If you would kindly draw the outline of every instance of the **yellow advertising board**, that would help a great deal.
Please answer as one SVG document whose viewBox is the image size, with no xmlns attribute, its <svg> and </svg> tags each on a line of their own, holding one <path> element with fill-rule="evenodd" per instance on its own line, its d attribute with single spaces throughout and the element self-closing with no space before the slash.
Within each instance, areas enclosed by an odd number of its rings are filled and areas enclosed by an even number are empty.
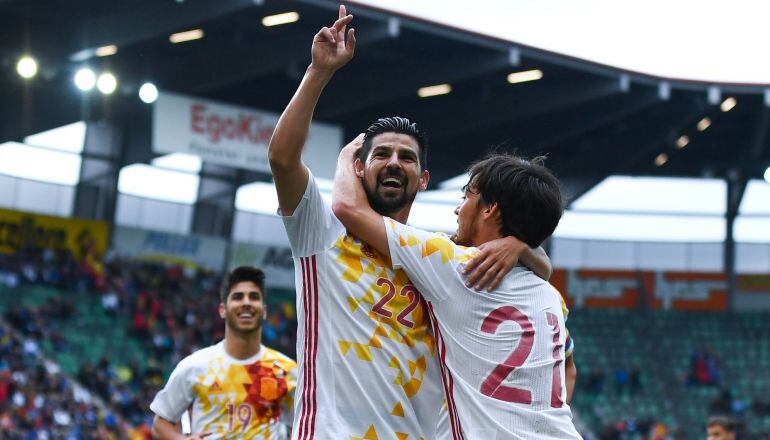
<svg viewBox="0 0 770 440">
<path fill-rule="evenodd" d="M 31 247 L 59 249 L 69 249 L 78 259 L 89 249 L 93 249 L 99 256 L 104 255 L 107 248 L 109 235 L 107 223 L 98 221 L 64 218 L 0 209 L 0 253 L 13 254 L 20 248 Z"/>
</svg>

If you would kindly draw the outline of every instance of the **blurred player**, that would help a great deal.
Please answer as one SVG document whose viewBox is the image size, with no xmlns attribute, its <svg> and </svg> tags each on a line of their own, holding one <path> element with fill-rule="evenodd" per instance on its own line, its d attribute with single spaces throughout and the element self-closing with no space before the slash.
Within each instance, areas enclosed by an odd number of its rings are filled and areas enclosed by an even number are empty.
<svg viewBox="0 0 770 440">
<path fill-rule="evenodd" d="M 282 353 L 261 345 L 262 323 L 266 316 L 264 274 L 262 270 L 251 267 L 238 267 L 228 274 L 220 294 L 220 315 L 226 322 L 224 341 L 194 353 L 182 360 L 172 373 L 165 387 L 157 394 L 150 407 L 155 414 L 152 430 L 153 439 L 170 439 L 287 439 L 293 418 L 292 414 L 294 393 L 296 385 L 296 363 Z M 183 414 L 188 408 L 192 435 L 183 437 L 178 427 Z"/>
<path fill-rule="evenodd" d="M 280 207 L 295 261 L 297 291 L 299 375 L 293 439 L 437 439 L 436 426 L 443 395 L 427 313 L 419 295 L 403 271 L 394 271 L 386 258 L 348 233 L 322 198 L 315 181 L 301 158 L 315 106 L 323 89 L 335 72 L 352 58 L 355 45 L 354 30 L 344 30 L 352 18 L 341 6 L 339 18 L 331 28 L 324 28 L 313 38 L 312 61 L 297 91 L 279 120 L 269 147 L 269 155 Z M 428 173 L 425 169 L 426 140 L 414 124 L 403 118 L 380 119 L 369 128 L 371 151 L 367 160 L 367 175 L 372 183 L 368 201 L 379 211 L 405 222 L 418 189 L 426 189 Z M 386 157 L 380 155 L 378 145 L 395 138 L 409 142 L 413 147 L 409 154 Z M 492 275 L 510 269 L 511 263 L 494 262 L 488 272 Z M 391 160 L 402 171 L 397 176 L 389 173 Z M 517 256 L 508 240 L 508 252 L 514 261 Z"/>
<path fill-rule="evenodd" d="M 344 148 L 340 155 L 334 185 L 334 213 L 346 227 L 392 261 L 393 267 L 403 268 L 424 296 L 433 325 L 454 439 L 579 439 L 566 398 L 564 362 L 566 338 L 561 296 L 552 286 L 525 268 L 518 267 L 506 275 L 499 287 L 483 295 L 467 287 L 462 271 L 463 263 L 473 257 L 476 250 L 456 244 L 443 234 L 430 233 L 382 216 L 366 204 L 366 177 L 354 143 Z M 511 234 L 532 247 L 539 246 L 556 228 L 563 211 L 563 201 L 556 178 L 544 166 L 508 155 L 493 155 L 471 167 L 463 200 L 455 212 L 458 216 L 457 243 L 473 247 Z M 394 142 L 392 148 L 409 148 Z"/>
<path fill-rule="evenodd" d="M 708 419 L 707 426 L 707 440 L 735 440 L 735 426 L 732 420 L 725 416 L 713 416 Z"/>
</svg>

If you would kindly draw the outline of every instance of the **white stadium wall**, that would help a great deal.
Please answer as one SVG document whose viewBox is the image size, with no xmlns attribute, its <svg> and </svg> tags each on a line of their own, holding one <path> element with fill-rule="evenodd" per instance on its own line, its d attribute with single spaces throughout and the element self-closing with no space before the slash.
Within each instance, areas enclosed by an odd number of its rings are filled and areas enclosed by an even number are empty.
<svg viewBox="0 0 770 440">
<path fill-rule="evenodd" d="M 75 187 L 71 186 L 37 181 L 0 174 L 0 206 L 9 209 L 56 216 L 67 217 L 72 215 L 75 192 Z"/>
</svg>

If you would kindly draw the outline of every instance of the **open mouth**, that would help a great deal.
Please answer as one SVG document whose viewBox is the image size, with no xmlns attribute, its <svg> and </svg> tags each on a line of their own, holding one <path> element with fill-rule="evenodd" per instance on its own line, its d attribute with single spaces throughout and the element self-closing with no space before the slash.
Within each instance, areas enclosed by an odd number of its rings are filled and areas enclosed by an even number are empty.
<svg viewBox="0 0 770 440">
<path fill-rule="evenodd" d="M 255 317 L 255 313 L 253 312 L 242 312 L 237 315 L 239 319 L 252 319 Z"/>
<path fill-rule="evenodd" d="M 383 179 L 380 185 L 385 188 L 397 189 L 401 189 L 402 188 L 404 184 L 402 180 L 398 178 L 394 177 L 389 177 L 384 179 Z"/>
</svg>

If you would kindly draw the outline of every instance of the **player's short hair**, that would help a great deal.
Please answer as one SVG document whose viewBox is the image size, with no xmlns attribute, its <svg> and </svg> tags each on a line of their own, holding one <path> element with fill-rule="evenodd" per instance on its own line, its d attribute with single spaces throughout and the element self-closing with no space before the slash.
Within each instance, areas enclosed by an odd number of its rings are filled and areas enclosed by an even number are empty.
<svg viewBox="0 0 770 440">
<path fill-rule="evenodd" d="M 469 171 L 470 177 L 469 182 L 463 190 L 469 189 L 473 192 L 478 193 L 482 202 L 488 205 L 498 203 L 501 215 L 501 235 L 506 236 L 513 236 L 532 247 L 537 247 L 552 234 L 559 222 L 564 210 L 564 201 L 557 178 L 543 165 L 544 157 L 538 157 L 528 160 L 514 155 L 495 153 L 491 153 L 485 158 L 471 165 Z"/>
<path fill-rule="evenodd" d="M 418 155 L 421 171 L 425 170 L 427 166 L 427 156 L 428 142 L 426 134 L 419 129 L 416 123 L 412 123 L 409 119 L 397 116 L 393 117 L 380 118 L 366 129 L 363 143 L 358 158 L 364 163 L 371 150 L 373 138 L 379 134 L 392 132 L 399 134 L 404 134 L 413 137 L 416 141 L 419 147 Z"/>
<path fill-rule="evenodd" d="M 730 433 L 734 433 L 736 428 L 734 421 L 730 418 L 726 416 L 720 415 L 708 417 L 707 428 L 716 426 L 720 426 L 726 431 Z"/>
<path fill-rule="evenodd" d="M 241 266 L 234 269 L 226 275 L 220 291 L 220 299 L 222 303 L 226 303 L 230 290 L 237 284 L 241 282 L 252 282 L 259 288 L 262 293 L 263 299 L 265 295 L 265 275 L 264 271 L 258 268 L 249 266 Z"/>
</svg>

